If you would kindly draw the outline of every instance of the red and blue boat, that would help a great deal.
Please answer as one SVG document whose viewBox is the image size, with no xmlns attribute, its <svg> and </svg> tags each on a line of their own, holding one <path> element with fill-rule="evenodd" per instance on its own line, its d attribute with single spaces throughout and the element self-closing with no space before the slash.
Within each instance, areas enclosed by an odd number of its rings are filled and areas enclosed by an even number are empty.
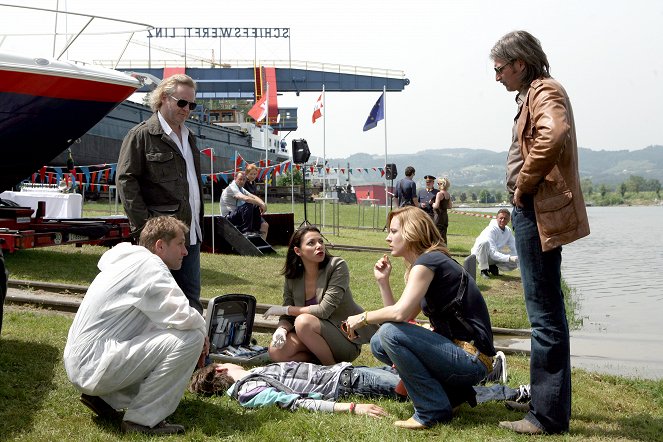
<svg viewBox="0 0 663 442">
<path fill-rule="evenodd" d="M 89 65 L 75 64 L 70 62 L 0 53 L 0 189 L 5 190 L 18 183 L 68 147 L 83 135 L 119 104 L 131 95 L 140 85 L 138 80 L 121 72 Z"/>
</svg>

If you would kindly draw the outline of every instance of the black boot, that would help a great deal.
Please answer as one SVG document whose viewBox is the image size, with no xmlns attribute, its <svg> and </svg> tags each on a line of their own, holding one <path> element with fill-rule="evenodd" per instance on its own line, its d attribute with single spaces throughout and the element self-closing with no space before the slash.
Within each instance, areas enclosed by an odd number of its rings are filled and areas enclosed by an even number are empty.
<svg viewBox="0 0 663 442">
<path fill-rule="evenodd" d="M 494 276 L 499 276 L 499 270 L 497 266 L 495 265 L 489 265 L 489 267 L 488 271 Z"/>
</svg>

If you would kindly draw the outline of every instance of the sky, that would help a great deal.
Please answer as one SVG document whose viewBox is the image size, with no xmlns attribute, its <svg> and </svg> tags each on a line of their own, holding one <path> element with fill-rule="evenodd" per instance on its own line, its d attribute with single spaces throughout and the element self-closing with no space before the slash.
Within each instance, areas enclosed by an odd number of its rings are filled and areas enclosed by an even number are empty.
<svg viewBox="0 0 663 442">
<path fill-rule="evenodd" d="M 286 139 L 306 138 L 313 155 L 342 159 L 358 152 L 376 155 L 412 153 L 438 148 L 477 148 L 506 152 L 510 143 L 511 128 L 516 109 L 513 95 L 496 82 L 489 50 L 502 35 L 521 28 L 538 37 L 551 65 L 551 74 L 564 85 L 572 101 L 579 146 L 596 150 L 639 150 L 651 145 L 663 145 L 663 2 L 659 0 L 516 1 L 512 0 L 412 0 L 405 2 L 382 0 L 312 2 L 301 0 L 266 1 L 226 0 L 219 1 L 123 0 L 0 0 L 4 3 L 63 9 L 149 24 L 158 27 L 290 27 L 291 39 L 226 39 L 220 42 L 223 59 L 293 60 L 402 71 L 411 83 L 401 92 L 387 93 L 386 118 L 375 128 L 363 133 L 362 127 L 380 92 L 326 92 L 323 119 L 311 124 L 311 115 L 320 92 L 279 95 L 280 107 L 298 107 L 299 129 Z M 126 34 L 81 38 L 66 55 L 73 60 L 117 59 L 126 44 Z M 3 25 L 0 32 L 13 26 L 25 30 L 36 25 L 43 32 L 53 29 L 52 20 L 33 13 L 29 18 L 17 18 L 14 8 L 0 8 Z M 187 52 L 203 57 L 218 57 L 219 41 L 188 39 Z M 0 41 L 0 51 L 27 51 L 36 39 L 9 37 Z M 147 48 L 133 44 L 128 46 L 123 59 L 147 59 Z M 183 51 L 182 38 L 155 43 Z M 52 37 L 44 55 L 52 55 Z M 147 41 L 141 32 L 133 39 Z"/>
</svg>

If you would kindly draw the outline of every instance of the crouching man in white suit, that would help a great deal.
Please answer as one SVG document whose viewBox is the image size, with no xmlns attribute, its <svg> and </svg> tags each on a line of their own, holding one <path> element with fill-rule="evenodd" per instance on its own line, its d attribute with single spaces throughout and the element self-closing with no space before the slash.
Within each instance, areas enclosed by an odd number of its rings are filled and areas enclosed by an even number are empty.
<svg viewBox="0 0 663 442">
<path fill-rule="evenodd" d="M 169 269 L 180 269 L 183 257 L 187 254 L 185 237 L 188 227 L 176 218 L 162 216 L 148 219 L 141 233 L 138 247 L 129 243 L 121 243 L 103 254 L 98 264 L 100 272 L 90 286 L 80 306 L 70 329 L 64 353 L 64 364 L 69 379 L 82 394 L 81 401 L 101 417 L 110 418 L 121 416 L 120 409 L 126 409 L 121 426 L 123 432 L 157 434 L 183 433 L 185 429 L 180 425 L 168 424 L 164 419 L 175 411 L 203 349 L 206 333 L 205 320 L 198 311 L 190 307 L 188 300 L 173 278 Z"/>
<path fill-rule="evenodd" d="M 496 219 L 491 220 L 489 224 L 481 233 L 477 238 L 470 252 L 476 256 L 478 266 L 480 270 L 480 276 L 484 278 L 490 278 L 490 275 L 499 276 L 499 269 L 506 271 L 515 270 L 518 266 L 518 258 L 516 248 L 515 239 L 512 231 L 508 226 L 511 217 L 508 209 L 499 209 Z"/>
</svg>

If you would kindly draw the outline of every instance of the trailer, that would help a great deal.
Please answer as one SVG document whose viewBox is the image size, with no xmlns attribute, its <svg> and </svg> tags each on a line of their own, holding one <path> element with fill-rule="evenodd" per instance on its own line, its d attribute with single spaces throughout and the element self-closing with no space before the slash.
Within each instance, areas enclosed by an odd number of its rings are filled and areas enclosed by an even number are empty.
<svg viewBox="0 0 663 442">
<path fill-rule="evenodd" d="M 34 218 L 32 216 L 35 211 L 31 208 L 2 204 L 0 208 L 0 248 L 9 254 L 19 250 L 68 244 L 82 245 L 87 244 L 111 247 L 118 243 L 132 240 L 129 220 L 123 216 L 114 216 L 95 218 L 63 219 L 52 219 L 43 217 L 44 209 L 43 203 L 41 201 Z"/>
</svg>

